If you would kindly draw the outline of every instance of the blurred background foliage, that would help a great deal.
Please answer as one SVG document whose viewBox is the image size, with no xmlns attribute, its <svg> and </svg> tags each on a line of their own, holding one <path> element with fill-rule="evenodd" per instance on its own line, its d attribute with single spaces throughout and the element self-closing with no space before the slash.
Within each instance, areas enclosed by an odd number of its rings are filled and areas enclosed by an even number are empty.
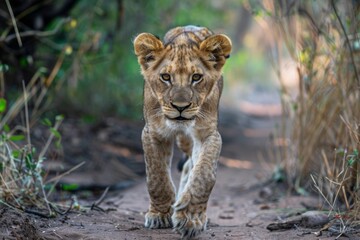
<svg viewBox="0 0 360 240">
<path fill-rule="evenodd" d="M 229 83 L 243 79 L 250 81 L 262 80 L 266 73 L 266 61 L 260 51 L 257 56 L 247 48 L 243 48 L 244 39 L 251 22 L 251 14 L 243 6 L 243 2 L 238 0 L 214 1 L 186 0 L 182 1 L 168 0 L 151 1 L 143 0 L 132 1 L 120 0 L 112 0 L 44 1 L 38 0 L 18 1 L 14 0 L 9 2 L 16 18 L 23 45 L 19 46 L 5 0 L 0 6 L 1 12 L 2 41 L 0 62 L 9 68 L 5 74 L 7 94 L 10 98 L 15 98 L 22 80 L 28 82 L 37 70 L 42 69 L 43 84 L 53 92 L 46 108 L 61 113 L 80 116 L 89 120 L 94 120 L 103 116 L 115 116 L 133 119 L 141 119 L 142 105 L 142 79 L 136 59 L 133 52 L 132 39 L 141 32 L 150 32 L 162 38 L 169 28 L 181 25 L 197 25 L 206 26 L 217 32 L 223 32 L 231 36 L 235 45 L 233 55 L 225 69 Z M 252 39 L 247 39 L 247 43 L 251 44 Z M 27 31 L 33 31 L 25 37 Z"/>
</svg>

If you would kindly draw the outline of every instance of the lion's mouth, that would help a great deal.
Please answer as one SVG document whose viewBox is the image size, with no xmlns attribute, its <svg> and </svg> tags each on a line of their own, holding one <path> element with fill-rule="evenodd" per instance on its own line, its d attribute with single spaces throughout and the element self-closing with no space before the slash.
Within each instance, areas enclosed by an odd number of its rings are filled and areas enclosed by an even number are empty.
<svg viewBox="0 0 360 240">
<path fill-rule="evenodd" d="M 191 119 L 185 118 L 185 117 L 180 116 L 173 119 L 178 120 L 193 120 Z"/>
<path fill-rule="evenodd" d="M 167 116 L 166 117 L 170 120 L 185 121 L 189 121 L 194 119 L 194 117 L 192 118 L 186 118 L 182 116 L 174 117 L 176 118 L 171 118 Z"/>
</svg>

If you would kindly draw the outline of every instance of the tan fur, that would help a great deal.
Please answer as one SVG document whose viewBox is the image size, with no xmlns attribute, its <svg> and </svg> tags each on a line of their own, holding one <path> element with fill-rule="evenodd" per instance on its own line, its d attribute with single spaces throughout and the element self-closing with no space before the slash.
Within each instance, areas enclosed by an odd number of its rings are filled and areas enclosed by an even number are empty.
<svg viewBox="0 0 360 240">
<path fill-rule="evenodd" d="M 218 117 L 218 106 L 223 82 L 221 70 L 231 51 L 231 41 L 227 36 L 214 34 L 206 28 L 190 26 L 173 28 L 165 36 L 163 42 L 150 33 L 143 33 L 137 36 L 134 41 L 134 48 L 145 80 L 144 87 L 144 117 L 146 122 L 142 136 L 146 165 L 148 191 L 150 196 L 150 206 L 145 218 L 145 226 L 151 228 L 163 228 L 172 227 L 180 233 L 183 238 L 190 238 L 198 235 L 201 231 L 205 230 L 207 221 L 206 214 L 207 203 L 216 179 L 216 170 L 222 142 L 221 137 L 217 129 Z M 175 196 L 175 188 L 170 177 L 170 169 L 173 152 L 173 145 L 176 140 L 178 146 L 190 157 L 183 169 L 178 193 Z M 203 77 L 198 82 L 199 76 Z"/>
</svg>

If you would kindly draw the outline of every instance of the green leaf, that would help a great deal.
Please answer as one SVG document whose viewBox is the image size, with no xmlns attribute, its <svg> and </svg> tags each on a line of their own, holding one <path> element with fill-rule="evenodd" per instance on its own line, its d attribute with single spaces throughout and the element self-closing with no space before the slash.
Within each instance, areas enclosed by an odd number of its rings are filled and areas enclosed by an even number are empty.
<svg viewBox="0 0 360 240">
<path fill-rule="evenodd" d="M 20 154 L 20 151 L 18 150 L 13 150 L 12 153 L 12 157 L 15 158 L 19 158 Z"/>
<path fill-rule="evenodd" d="M 9 139 L 8 138 L 6 134 L 5 133 L 1 133 L 0 143 L 5 142 Z"/>
<path fill-rule="evenodd" d="M 273 180 L 277 182 L 284 182 L 286 178 L 285 173 L 283 169 L 281 167 L 277 166 L 274 171 L 272 177 Z"/>
<path fill-rule="evenodd" d="M 39 70 L 40 73 L 44 74 L 48 73 L 48 69 L 44 67 L 40 67 Z"/>
<path fill-rule="evenodd" d="M 89 115 L 83 115 L 81 119 L 84 123 L 89 124 L 91 124 L 95 122 L 96 120 L 97 119 L 93 116 Z"/>
<path fill-rule="evenodd" d="M 353 152 L 353 154 L 357 157 L 359 157 L 359 152 L 356 148 Z"/>
<path fill-rule="evenodd" d="M 59 122 L 57 121 L 62 121 L 64 119 L 64 115 L 57 115 L 55 118 L 56 121 Z"/>
<path fill-rule="evenodd" d="M 46 126 L 51 127 L 52 126 L 52 122 L 47 118 L 43 118 L 45 119 L 42 119 L 41 123 Z"/>
<path fill-rule="evenodd" d="M 20 141 L 25 139 L 25 136 L 23 135 L 12 135 L 12 137 L 11 135 L 9 139 L 12 141 Z"/>
<path fill-rule="evenodd" d="M 52 189 L 53 187 L 54 189 L 54 184 L 45 184 L 44 187 L 45 191 L 46 189 L 47 191 Z"/>
<path fill-rule="evenodd" d="M 57 149 L 60 149 L 62 145 L 61 144 L 61 139 L 59 139 L 59 140 L 55 142 L 55 145 Z"/>
<path fill-rule="evenodd" d="M 298 109 L 298 104 L 297 103 L 293 103 L 292 106 L 294 111 L 297 111 Z"/>
<path fill-rule="evenodd" d="M 79 187 L 79 185 L 77 184 L 63 184 L 62 187 L 63 190 L 68 191 L 74 191 L 78 189 Z"/>
<path fill-rule="evenodd" d="M 6 109 L 7 101 L 5 99 L 1 98 L 0 99 L 0 113 L 3 113 Z"/>
<path fill-rule="evenodd" d="M 350 155 L 348 156 L 349 158 L 347 162 L 348 166 L 353 166 L 356 161 L 360 160 L 359 155 L 359 153 L 357 149 L 356 148 L 353 152 L 353 155 Z"/>
<path fill-rule="evenodd" d="M 347 17 L 345 21 L 346 23 L 347 28 L 350 28 L 351 24 L 351 22 L 350 18 Z"/>
<path fill-rule="evenodd" d="M 357 149 L 356 148 L 353 152 L 353 155 L 349 155 L 349 158 L 347 162 L 348 166 L 353 166 L 356 161 L 360 160 L 359 157 L 359 153 Z"/>
<path fill-rule="evenodd" d="M 336 149 L 336 154 L 339 154 L 344 155 L 345 153 L 345 149 L 340 147 L 339 149 Z"/>
<path fill-rule="evenodd" d="M 36 166 L 36 165 L 33 161 L 33 159 L 32 154 L 28 154 L 25 158 L 25 164 L 27 168 L 31 170 L 35 170 Z"/>
<path fill-rule="evenodd" d="M 32 153 L 31 155 L 30 153 L 26 155 L 26 159 L 27 159 L 32 162 L 33 160 Z"/>
<path fill-rule="evenodd" d="M 348 166 L 353 166 L 353 165 L 356 161 L 356 160 L 355 156 L 353 156 L 348 160 L 347 164 L 348 162 Z"/>
<path fill-rule="evenodd" d="M 308 63 L 310 59 L 310 55 L 309 50 L 303 50 L 299 52 L 299 57 L 298 55 L 299 61 L 303 64 Z"/>
<path fill-rule="evenodd" d="M 28 65 L 28 61 L 26 57 L 20 57 L 19 62 L 20 66 L 23 68 L 27 67 Z"/>
<path fill-rule="evenodd" d="M 353 45 L 353 49 L 358 51 L 359 49 L 360 51 L 360 41 L 358 40 L 359 41 L 354 41 Z"/>
<path fill-rule="evenodd" d="M 9 70 L 9 66 L 6 64 L 0 64 L 0 72 L 7 72 Z"/>
<path fill-rule="evenodd" d="M 10 127 L 6 124 L 4 124 L 3 129 L 6 133 L 10 132 Z"/>
<path fill-rule="evenodd" d="M 58 131 L 54 128 L 50 128 L 51 133 L 57 138 L 61 138 L 61 135 L 59 131 Z"/>
<path fill-rule="evenodd" d="M 308 194 L 308 192 L 304 189 L 306 188 L 298 187 L 297 186 L 296 191 L 297 193 L 303 196 L 307 196 Z"/>
</svg>

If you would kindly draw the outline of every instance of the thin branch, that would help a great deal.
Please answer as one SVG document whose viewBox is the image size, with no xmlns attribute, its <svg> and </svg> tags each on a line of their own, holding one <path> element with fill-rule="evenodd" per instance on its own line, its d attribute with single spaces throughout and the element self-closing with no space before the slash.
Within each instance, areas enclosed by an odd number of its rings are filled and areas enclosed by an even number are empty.
<svg viewBox="0 0 360 240">
<path fill-rule="evenodd" d="M 63 177 L 69 174 L 75 170 L 80 167 L 84 164 L 85 164 L 85 161 L 84 161 L 80 163 L 74 167 L 67 171 L 51 179 L 46 181 L 46 185 L 47 184 L 51 182 L 57 181 Z"/>
<path fill-rule="evenodd" d="M 358 75 L 357 70 L 354 59 L 352 47 L 351 47 L 349 39 L 344 26 L 337 11 L 334 1 L 334 0 L 331 1 L 331 6 L 333 9 L 338 21 L 340 24 L 342 30 L 345 36 L 347 46 L 348 46 L 350 52 L 350 56 L 353 67 L 354 68 L 355 76 L 358 82 L 359 88 L 360 86 L 360 79 Z"/>
<path fill-rule="evenodd" d="M 40 153 L 38 159 L 41 160 L 45 155 L 48 150 L 51 143 L 55 136 L 56 135 L 52 132 L 50 132 L 50 136 L 47 141 L 44 147 Z M 61 124 L 62 120 L 60 120 L 56 122 L 53 128 L 56 132 L 57 131 Z"/>
<path fill-rule="evenodd" d="M 315 180 L 312 174 L 310 174 L 310 176 L 314 184 L 314 186 L 318 191 L 323 198 L 329 206 L 330 208 L 331 206 L 331 210 L 329 214 L 330 215 L 334 207 L 323 193 Z"/>
<path fill-rule="evenodd" d="M 46 181 L 45 184 L 48 184 L 52 182 L 54 182 L 56 183 L 52 185 L 56 185 L 62 177 L 63 177 L 69 174 L 75 170 L 80 167 L 84 164 L 85 164 L 85 161 L 84 161 L 80 163 L 69 170 L 53 178 L 50 178 L 52 179 Z M 51 189 L 48 194 L 48 197 L 51 192 Z"/>
<path fill-rule="evenodd" d="M 47 195 L 45 191 L 45 187 L 43 181 L 42 177 L 41 179 L 40 177 L 39 181 L 41 185 L 41 188 L 44 199 L 49 212 L 49 215 L 50 217 L 53 216 L 53 213 L 51 209 L 49 199 L 48 201 Z"/>
<path fill-rule="evenodd" d="M 17 30 L 16 34 L 12 34 L 7 36 L 0 37 L 0 42 L 4 42 L 7 43 L 14 39 L 14 38 L 27 37 L 33 36 L 36 37 L 46 37 L 51 36 L 57 33 L 62 26 L 63 25 L 71 20 L 69 19 L 71 18 L 67 18 L 65 19 L 61 19 L 54 29 L 49 31 L 40 31 L 30 30 L 23 32 L 19 33 Z M 21 44 L 20 47 L 22 46 Z"/>
<path fill-rule="evenodd" d="M 323 31 L 317 26 L 315 21 L 311 15 L 310 16 L 309 12 L 302 8 L 299 8 L 298 10 L 298 14 L 306 17 L 310 20 L 311 24 L 315 29 L 316 30 L 316 34 L 318 35 L 320 34 L 325 35 Z"/>
<path fill-rule="evenodd" d="M 16 22 L 16 20 L 13 13 L 9 0 L 6 0 L 6 4 L 8 8 L 12 21 L 14 27 L 15 33 L 19 46 L 22 47 L 22 43 L 18 28 Z"/>
<path fill-rule="evenodd" d="M 5 80 L 4 73 L 2 70 L 0 73 L 0 98 L 4 98 L 5 96 Z M 2 64 L 0 61 L 0 65 Z"/>
<path fill-rule="evenodd" d="M 18 98 L 5 115 L 0 122 L 0 129 L 2 129 L 5 124 L 10 120 L 14 118 L 15 115 L 19 113 L 24 104 L 24 98 L 23 96 L 19 98 Z M 34 96 L 37 91 L 37 88 L 35 87 L 29 91 L 28 92 L 27 99 L 29 100 Z"/>
<path fill-rule="evenodd" d="M 31 151 L 31 142 L 30 133 L 29 120 L 28 103 L 27 91 L 26 90 L 25 83 L 23 80 L 22 85 L 23 85 L 24 99 L 25 115 L 26 126 L 27 140 L 30 151 Z"/>
</svg>

